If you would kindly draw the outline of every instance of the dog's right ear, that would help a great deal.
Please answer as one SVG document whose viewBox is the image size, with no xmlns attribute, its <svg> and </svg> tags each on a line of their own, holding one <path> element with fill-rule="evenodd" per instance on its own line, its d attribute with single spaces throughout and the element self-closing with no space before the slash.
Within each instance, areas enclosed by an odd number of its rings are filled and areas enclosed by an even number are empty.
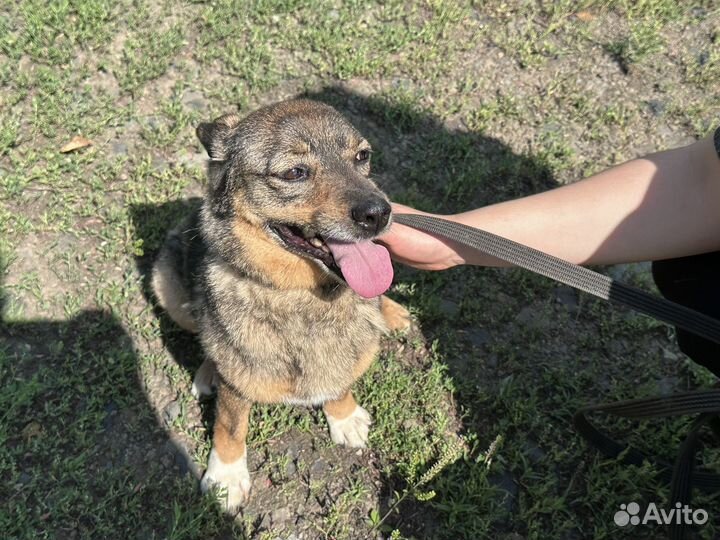
<svg viewBox="0 0 720 540">
<path fill-rule="evenodd" d="M 218 161 L 224 161 L 228 158 L 231 148 L 231 140 L 236 128 L 240 121 L 240 117 L 234 113 L 230 113 L 217 118 L 213 123 L 200 123 L 196 129 L 196 133 L 198 138 L 205 148 L 211 160 Z"/>
<path fill-rule="evenodd" d="M 229 175 L 229 158 L 233 148 L 233 136 L 240 121 L 240 117 L 235 114 L 227 114 L 210 123 L 201 123 L 196 129 L 196 134 L 208 153 L 210 160 L 208 167 L 209 192 L 211 197 L 211 207 L 216 216 L 227 216 L 231 211 L 232 199 L 230 195 L 233 187 Z"/>
</svg>

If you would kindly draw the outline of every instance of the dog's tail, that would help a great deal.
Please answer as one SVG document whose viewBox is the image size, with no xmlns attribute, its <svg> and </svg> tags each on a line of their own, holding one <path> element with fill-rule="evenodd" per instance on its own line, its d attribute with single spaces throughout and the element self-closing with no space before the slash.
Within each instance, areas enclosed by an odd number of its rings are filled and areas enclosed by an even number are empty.
<svg viewBox="0 0 720 540">
<path fill-rule="evenodd" d="M 184 282 L 181 272 L 185 265 L 186 250 L 184 245 L 182 229 L 176 229 L 170 232 L 162 249 L 153 267 L 152 276 L 152 287 L 160 305 L 166 310 L 169 315 L 179 326 L 188 331 L 194 333 L 198 333 L 198 327 L 193 312 L 193 304 L 191 292 Z"/>
</svg>

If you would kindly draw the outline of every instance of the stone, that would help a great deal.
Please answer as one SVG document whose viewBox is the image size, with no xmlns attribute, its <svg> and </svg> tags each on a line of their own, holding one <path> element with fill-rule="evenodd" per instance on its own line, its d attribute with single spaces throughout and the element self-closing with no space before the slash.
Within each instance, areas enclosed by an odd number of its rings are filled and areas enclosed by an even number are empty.
<svg viewBox="0 0 720 540">
<path fill-rule="evenodd" d="M 555 288 L 555 297 L 558 302 L 568 308 L 576 308 L 578 305 L 578 294 L 576 290 L 570 287 L 563 286 Z"/>
<path fill-rule="evenodd" d="M 658 116 L 665 112 L 666 107 L 665 103 L 659 100 L 648 100 L 647 103 L 649 109 L 654 116 Z"/>
<path fill-rule="evenodd" d="M 316 478 L 322 476 L 328 470 L 328 466 L 327 462 L 322 459 L 317 459 L 310 467 L 309 472 L 311 477 L 315 477 Z"/>
<path fill-rule="evenodd" d="M 180 415 L 181 409 L 180 403 L 176 399 L 168 404 L 165 408 L 163 412 L 163 418 L 168 426 L 172 424 L 178 417 Z"/>
<path fill-rule="evenodd" d="M 203 94 L 197 91 L 189 90 L 183 94 L 182 99 L 182 104 L 186 107 L 193 110 L 198 111 L 204 111 L 208 108 L 208 104 L 207 100 Z"/>
<path fill-rule="evenodd" d="M 448 317 L 453 318 L 457 316 L 460 310 L 459 305 L 455 302 L 443 299 L 444 300 L 440 300 L 439 309 L 441 313 Z"/>
</svg>

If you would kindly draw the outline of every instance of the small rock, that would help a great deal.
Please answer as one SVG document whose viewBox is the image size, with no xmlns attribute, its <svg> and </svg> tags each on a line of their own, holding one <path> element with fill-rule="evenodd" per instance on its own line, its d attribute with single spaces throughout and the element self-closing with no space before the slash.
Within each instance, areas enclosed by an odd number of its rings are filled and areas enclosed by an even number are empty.
<svg viewBox="0 0 720 540">
<path fill-rule="evenodd" d="M 188 90 L 183 94 L 182 101 L 183 105 L 186 107 L 196 111 L 205 111 L 208 107 L 208 103 L 206 99 L 202 93 L 196 91 Z"/>
<path fill-rule="evenodd" d="M 448 317 L 453 318 L 459 313 L 459 308 L 458 304 L 452 301 L 446 300 L 444 299 L 440 301 L 439 308 L 440 312 Z"/>
<path fill-rule="evenodd" d="M 322 459 L 317 459 L 311 466 L 309 472 L 311 477 L 317 477 L 322 476 L 326 472 L 328 468 L 328 464 Z"/>
<path fill-rule="evenodd" d="M 664 112 L 666 107 L 665 103 L 659 100 L 648 100 L 647 104 L 651 112 L 655 116 L 659 116 Z"/>
<path fill-rule="evenodd" d="M 289 461 L 285 466 L 284 471 L 284 476 L 286 477 L 290 477 L 294 475 L 298 469 L 293 461 Z"/>
<path fill-rule="evenodd" d="M 558 302 L 563 305 L 569 308 L 576 308 L 578 305 L 578 295 L 576 290 L 570 287 L 566 287 L 562 286 L 555 289 L 555 297 Z"/>
<path fill-rule="evenodd" d="M 163 417 L 165 421 L 168 426 L 172 424 L 178 417 L 181 411 L 181 405 L 176 399 L 168 404 L 165 408 L 163 412 Z"/>
</svg>

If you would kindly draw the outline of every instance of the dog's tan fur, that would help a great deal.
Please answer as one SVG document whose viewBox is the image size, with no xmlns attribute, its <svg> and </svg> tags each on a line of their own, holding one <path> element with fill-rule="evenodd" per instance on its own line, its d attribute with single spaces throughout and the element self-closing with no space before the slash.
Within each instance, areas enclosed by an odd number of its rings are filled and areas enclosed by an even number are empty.
<svg viewBox="0 0 720 540">
<path fill-rule="evenodd" d="M 191 216 L 171 233 L 155 266 L 152 283 L 158 299 L 178 325 L 199 334 L 207 359 L 197 374 L 193 390 L 201 395 L 217 385 L 217 411 L 211 456 L 203 484 L 204 490 L 218 484 L 227 490 L 226 508 L 235 509 L 247 498 L 250 482 L 247 471 L 245 439 L 251 403 L 293 403 L 324 406 L 334 441 L 355 446 L 365 446 L 370 417 L 355 401 L 350 390 L 352 383 L 368 369 L 378 350 L 381 332 L 406 328 L 410 321 L 406 309 L 387 298 L 362 299 L 320 262 L 289 250 L 271 232 L 270 225 L 276 222 L 311 228 L 324 235 L 345 235 L 348 241 L 360 234 L 351 217 L 351 201 L 366 198 L 388 201 L 369 178 L 369 161 L 358 157 L 370 147 L 360 134 L 331 107 L 305 100 L 294 100 L 261 109 L 244 119 L 229 114 L 198 128 L 198 136 L 210 154 L 208 193 L 199 214 Z M 282 172 L 296 167 L 298 162 L 309 168 L 313 176 L 303 183 L 283 182 Z"/>
</svg>

